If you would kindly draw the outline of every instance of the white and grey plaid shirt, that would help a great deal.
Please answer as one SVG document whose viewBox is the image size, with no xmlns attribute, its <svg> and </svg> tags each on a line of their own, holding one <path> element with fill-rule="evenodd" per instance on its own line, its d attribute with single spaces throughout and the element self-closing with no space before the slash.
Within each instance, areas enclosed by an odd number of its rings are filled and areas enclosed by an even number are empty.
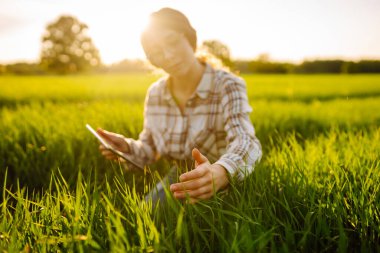
<svg viewBox="0 0 380 253">
<path fill-rule="evenodd" d="M 140 164 L 148 164 L 154 162 L 157 158 L 162 156 L 172 159 L 192 159 L 191 152 L 194 147 L 198 148 L 210 161 L 223 166 L 232 176 L 236 176 L 241 179 L 252 171 L 256 162 L 261 159 L 262 153 L 260 142 L 256 137 L 254 128 L 248 115 L 252 110 L 248 102 L 245 82 L 240 78 L 228 72 L 221 70 L 216 70 L 206 63 L 206 68 L 202 78 L 196 90 L 187 102 L 182 114 L 168 87 L 168 78 L 163 78 L 152 84 L 147 93 L 144 112 L 144 128 L 137 139 L 125 138 L 130 148 L 130 155 Z"/>
</svg>

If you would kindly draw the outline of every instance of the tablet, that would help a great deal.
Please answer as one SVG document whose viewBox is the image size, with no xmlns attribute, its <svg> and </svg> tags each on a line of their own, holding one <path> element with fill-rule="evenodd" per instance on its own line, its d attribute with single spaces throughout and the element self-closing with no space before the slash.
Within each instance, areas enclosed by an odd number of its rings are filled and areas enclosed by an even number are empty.
<svg viewBox="0 0 380 253">
<path fill-rule="evenodd" d="M 113 148 L 111 144 L 110 144 L 102 137 L 88 124 L 86 124 L 86 128 L 94 135 L 107 150 L 109 150 L 118 156 L 122 158 L 140 169 L 143 169 L 142 166 L 133 161 L 128 155 Z"/>
</svg>

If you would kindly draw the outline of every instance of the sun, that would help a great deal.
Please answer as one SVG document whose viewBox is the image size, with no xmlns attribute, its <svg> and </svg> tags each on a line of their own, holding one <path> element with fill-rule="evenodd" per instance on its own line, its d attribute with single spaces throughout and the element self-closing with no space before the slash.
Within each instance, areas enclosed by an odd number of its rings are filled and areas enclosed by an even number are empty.
<svg viewBox="0 0 380 253">
<path fill-rule="evenodd" d="M 88 33 L 93 40 L 95 46 L 99 49 L 101 58 L 104 64 L 109 64 L 117 62 L 127 58 L 132 59 L 137 58 L 144 59 L 145 55 L 140 43 L 140 36 L 143 30 L 146 26 L 149 19 L 149 10 L 138 8 L 136 8 L 132 11 L 123 11 L 126 13 L 115 13 L 115 11 L 102 14 L 99 18 L 99 15 L 88 13 L 81 15 L 86 18 L 82 20 L 89 25 Z"/>
</svg>

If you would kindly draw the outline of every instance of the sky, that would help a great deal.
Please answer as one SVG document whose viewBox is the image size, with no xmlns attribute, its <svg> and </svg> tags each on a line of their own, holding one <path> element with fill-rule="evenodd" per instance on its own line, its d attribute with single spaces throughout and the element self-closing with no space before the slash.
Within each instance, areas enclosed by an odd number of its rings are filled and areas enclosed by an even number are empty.
<svg viewBox="0 0 380 253">
<path fill-rule="evenodd" d="M 348 60 L 371 59 L 380 59 L 380 0 L 374 0 L 190 0 L 79 0 L 0 0 L 0 63 L 10 63 L 22 61 L 33 62 L 38 61 L 41 48 L 41 39 L 47 24 L 56 21 L 60 15 L 73 15 L 90 27 L 87 32 L 100 52 L 103 63 L 110 64 L 126 59 L 145 58 L 140 42 L 140 33 L 147 22 L 150 13 L 164 7 L 170 7 L 180 10 L 188 17 L 198 36 L 198 45 L 205 40 L 216 39 L 228 45 L 233 59 L 253 59 L 262 54 L 269 54 L 271 60 L 280 61 L 298 62 L 308 59 L 331 59 L 338 58 Z"/>
</svg>

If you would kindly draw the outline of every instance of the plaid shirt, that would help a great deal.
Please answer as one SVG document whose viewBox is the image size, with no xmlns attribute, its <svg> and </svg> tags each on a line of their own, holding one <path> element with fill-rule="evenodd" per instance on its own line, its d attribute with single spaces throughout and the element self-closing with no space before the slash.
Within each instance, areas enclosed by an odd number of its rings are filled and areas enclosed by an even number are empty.
<svg viewBox="0 0 380 253">
<path fill-rule="evenodd" d="M 261 159 L 262 153 L 260 142 L 255 136 L 255 130 L 249 118 L 249 114 L 252 110 L 248 102 L 245 83 L 242 79 L 222 70 L 216 70 L 206 63 L 206 68 L 202 78 L 196 90 L 187 103 L 182 113 L 168 88 L 168 78 L 162 78 L 149 87 L 145 101 L 144 118 L 144 128 L 137 140 L 126 138 L 130 148 L 130 154 L 134 160 L 141 164 L 150 164 L 162 156 L 172 159 L 192 159 L 191 151 L 195 147 L 212 162 L 223 166 L 232 176 L 236 176 L 241 179 L 252 171 L 256 162 Z"/>
</svg>

